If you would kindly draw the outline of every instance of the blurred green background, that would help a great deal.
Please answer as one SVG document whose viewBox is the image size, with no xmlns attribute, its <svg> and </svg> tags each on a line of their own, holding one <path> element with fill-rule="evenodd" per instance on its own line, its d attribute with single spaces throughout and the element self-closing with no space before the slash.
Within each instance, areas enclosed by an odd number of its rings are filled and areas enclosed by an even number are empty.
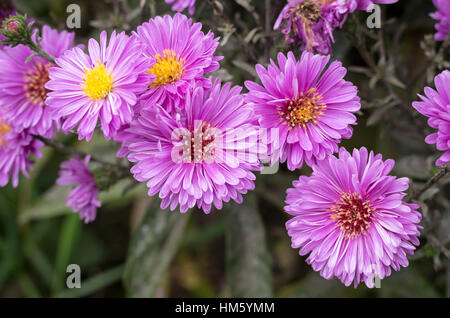
<svg viewBox="0 0 450 318">
<path fill-rule="evenodd" d="M 184 216 L 159 210 L 157 200 L 146 196 L 145 185 L 134 186 L 132 180 L 124 180 L 100 195 L 103 204 L 94 223 L 85 226 L 64 204 L 69 189 L 55 186 L 59 165 L 68 158 L 47 147 L 42 159 L 37 161 L 31 179 L 21 178 L 18 189 L 8 186 L 0 190 L 0 297 L 117 297 L 134 296 L 167 297 L 273 296 L 282 297 L 450 297 L 450 267 L 448 247 L 450 230 L 448 181 L 437 191 L 430 191 L 423 200 L 424 230 L 420 246 L 409 267 L 382 281 L 380 289 L 346 287 L 336 280 L 327 281 L 319 276 L 291 246 L 284 224 L 289 218 L 283 211 L 285 191 L 300 174 L 309 174 L 308 168 L 291 173 L 283 165 L 276 175 L 258 175 L 256 191 L 246 196 L 245 205 L 226 204 L 222 211 L 213 211 L 209 216 L 195 210 Z M 397 161 L 395 174 L 412 178 L 417 189 L 435 172 L 432 164 L 436 156 L 434 149 L 423 142 L 427 130 L 425 119 L 400 105 L 393 105 L 390 94 L 381 82 L 386 73 L 391 76 L 395 93 L 408 106 L 429 81 L 426 70 L 434 72 L 434 61 L 423 52 L 432 48 L 422 43 L 426 35 L 434 32 L 434 21 L 427 15 L 434 10 L 431 0 L 408 0 L 383 8 L 383 31 L 386 42 L 379 44 L 379 30 L 366 30 L 366 44 L 383 73 L 374 77 L 367 76 L 362 69 L 366 64 L 354 46 L 353 36 L 358 22 L 363 24 L 368 15 L 364 12 L 357 13 L 335 34 L 334 57 L 351 69 L 347 77 L 359 87 L 363 106 L 353 138 L 342 143 L 347 149 L 364 146 Z M 225 11 L 237 29 L 230 35 L 230 26 L 215 16 L 207 0 L 197 0 L 197 10 L 194 19 L 203 23 L 205 31 L 211 29 L 226 42 L 218 50 L 218 55 L 224 55 L 223 69 L 215 74 L 240 86 L 246 78 L 254 80 L 254 59 L 242 47 L 242 40 L 254 51 L 257 61 L 264 64 L 280 50 L 287 50 L 281 34 L 269 31 L 285 1 L 270 1 L 270 8 L 266 7 L 268 1 L 225 1 Z M 42 0 L 38 1 L 16 0 L 15 5 L 22 12 L 37 20 L 37 25 L 48 24 L 59 29 L 65 28 L 67 4 L 80 4 L 82 28 L 76 30 L 77 42 L 86 44 L 89 37 L 97 37 L 101 29 L 119 28 L 129 31 L 151 16 L 172 13 L 163 0 L 141 1 Z M 74 137 L 58 136 L 59 140 L 74 147 L 113 159 L 117 146 L 97 136 L 88 144 L 77 142 Z M 66 289 L 67 264 L 80 264 L 82 275 L 82 289 Z M 380 44 L 387 50 L 388 57 L 384 62 L 380 56 Z"/>
</svg>

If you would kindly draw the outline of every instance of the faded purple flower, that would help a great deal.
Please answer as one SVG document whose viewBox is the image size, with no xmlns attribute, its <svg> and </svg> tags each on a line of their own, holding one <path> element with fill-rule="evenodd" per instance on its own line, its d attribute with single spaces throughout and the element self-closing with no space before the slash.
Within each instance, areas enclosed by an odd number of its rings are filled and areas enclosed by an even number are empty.
<svg viewBox="0 0 450 318">
<path fill-rule="evenodd" d="M 163 17 L 157 17 L 138 27 L 135 35 L 143 45 L 144 55 L 151 60 L 153 65 L 147 72 L 156 76 L 156 80 L 148 83 L 148 89 L 141 99 L 141 108 L 151 108 L 158 104 L 170 111 L 176 107 L 181 109 L 189 88 L 200 83 L 206 88 L 211 87 L 211 81 L 203 76 L 219 68 L 219 61 L 223 57 L 213 56 L 219 43 L 211 31 L 205 35 L 201 30 L 203 24 L 199 23 L 192 24 L 192 20 L 181 14 L 177 13 L 173 18 L 167 15 Z"/>
<path fill-rule="evenodd" d="M 67 199 L 66 204 L 71 207 L 75 213 L 79 213 L 79 217 L 86 223 L 92 222 L 96 218 L 97 210 L 101 205 L 101 203 L 98 199 L 99 190 L 96 186 L 95 179 L 92 173 L 88 168 L 88 164 L 90 160 L 90 156 L 87 156 L 83 161 L 78 158 L 73 158 L 61 164 L 61 168 L 59 173 L 59 177 L 56 182 L 59 185 L 74 185 L 74 186 Z"/>
<path fill-rule="evenodd" d="M 310 166 L 314 164 L 316 160 L 323 160 L 329 155 L 337 151 L 342 138 L 350 138 L 353 131 L 351 125 L 357 124 L 355 114 L 360 108 L 360 100 L 357 94 L 357 87 L 351 83 L 344 80 L 346 70 L 339 61 L 332 62 L 326 70 L 329 56 L 315 55 L 309 52 L 303 53 L 298 63 L 291 51 L 286 57 L 283 53 L 278 53 L 278 67 L 273 60 L 266 70 L 261 64 L 255 67 L 263 86 L 250 81 L 244 83 L 249 91 L 245 100 L 252 106 L 262 128 L 275 130 L 276 134 L 270 137 L 270 154 L 274 164 L 279 158 L 281 162 L 287 162 L 289 170 L 293 170 L 301 167 L 304 160 Z"/>
<path fill-rule="evenodd" d="M 34 52 L 24 45 L 20 45 L 13 48 L 8 46 L 4 47 L 0 52 L 0 107 L 3 111 L 3 116 L 9 121 L 14 122 L 15 126 L 19 128 L 28 129 L 33 133 L 47 137 L 51 137 L 59 125 L 59 120 L 55 120 L 52 115 L 51 109 L 44 104 L 49 91 L 44 87 L 49 80 L 49 69 L 53 64 L 42 58 L 36 56 L 26 63 L 26 61 Z M 40 43 L 43 49 L 51 55 L 57 57 L 63 54 L 64 50 L 72 48 L 75 34 L 66 31 L 58 32 L 45 25 L 42 30 L 42 39 Z"/>
<path fill-rule="evenodd" d="M 429 87 L 425 87 L 425 96 L 419 95 L 422 101 L 413 103 L 413 107 L 423 115 L 429 118 L 428 122 L 429 126 L 437 130 L 437 132 L 431 134 L 424 140 L 429 144 L 436 144 L 438 151 L 444 151 L 444 153 L 436 162 L 436 166 L 442 166 L 450 162 L 450 70 L 446 70 L 436 76 L 434 82 L 435 82 L 436 90 Z"/>
<path fill-rule="evenodd" d="M 450 31 L 450 1 L 446 0 L 433 0 L 433 2 L 438 11 L 431 14 L 430 15 L 432 18 L 439 21 L 436 25 L 436 29 L 437 33 L 435 35 L 435 39 L 438 41 L 445 41 Z"/>
<path fill-rule="evenodd" d="M 19 181 L 19 173 L 21 172 L 25 177 L 29 177 L 28 172 L 33 170 L 30 156 L 32 155 L 38 158 L 41 158 L 40 148 L 44 146 L 42 142 L 36 139 L 30 134 L 28 130 L 24 130 L 15 126 L 0 118 L 0 186 L 7 186 L 11 177 L 13 186 L 17 188 Z"/>
<path fill-rule="evenodd" d="M 334 42 L 333 33 L 334 29 L 342 27 L 346 20 L 349 14 L 357 10 L 367 10 L 372 8 L 375 3 L 385 4 L 397 2 L 399 0 L 299 0 L 288 0 L 288 2 L 281 12 L 274 26 L 275 30 L 282 28 L 282 33 L 286 35 L 286 42 L 299 44 L 301 49 L 328 55 L 331 51 L 331 43 Z"/>
<path fill-rule="evenodd" d="M 145 91 L 147 84 L 151 82 L 152 76 L 146 73 L 150 62 L 141 56 L 141 48 L 136 38 L 127 36 L 124 32 L 117 34 L 113 30 L 108 43 L 107 34 L 104 30 L 100 36 L 100 45 L 95 39 L 90 39 L 88 47 L 89 55 L 85 54 L 80 48 L 74 48 L 65 52 L 61 57 L 56 59 L 57 66 L 49 69 L 50 81 L 44 86 L 50 91 L 46 101 L 48 106 L 52 108 L 57 118 L 65 118 L 61 129 L 67 133 L 76 127 L 80 140 L 86 138 L 87 142 L 91 139 L 97 124 L 100 120 L 102 130 L 106 139 L 109 139 L 115 135 L 118 129 L 132 120 L 134 113 L 133 109 L 137 102 L 140 94 Z"/>
<path fill-rule="evenodd" d="M 260 170 L 260 165 L 256 155 L 252 153 L 257 147 L 257 126 L 252 124 L 252 110 L 245 105 L 240 87 L 233 87 L 228 83 L 221 87 L 220 79 L 216 81 L 208 92 L 201 85 L 189 90 L 186 99 L 185 109 L 176 115 L 170 114 L 162 107 L 158 105 L 142 111 L 140 117 L 131 123 L 131 127 L 126 131 L 128 135 L 124 143 L 125 152 L 131 152 L 127 158 L 136 164 L 131 170 L 136 180 L 146 183 L 149 189 L 148 194 L 152 196 L 158 193 L 162 200 L 161 207 L 173 210 L 179 206 L 182 213 L 196 205 L 209 214 L 213 204 L 218 210 L 222 208 L 223 203 L 232 200 L 242 203 L 242 195 L 254 189 L 255 176 L 250 170 Z"/>
<path fill-rule="evenodd" d="M 188 8 L 188 11 L 190 15 L 193 15 L 195 12 L 195 4 L 196 0 L 166 0 L 164 1 L 168 4 L 173 4 L 172 6 L 172 10 L 175 11 L 181 12 Z"/>
<path fill-rule="evenodd" d="M 421 215 L 417 210 L 419 206 L 402 202 L 410 181 L 406 178 L 397 178 L 389 175 L 394 165 L 394 160 L 383 161 L 381 155 L 368 154 L 367 148 L 355 149 L 352 155 L 341 147 L 338 157 L 330 156 L 313 167 L 313 174 L 309 177 L 301 176 L 299 180 L 293 182 L 294 188 L 288 189 L 285 211 L 294 217 L 285 224 L 292 241 L 292 248 L 300 248 L 300 255 L 309 254 L 307 262 L 327 280 L 337 276 L 347 287 L 353 282 L 355 287 L 362 281 L 369 287 L 373 287 L 375 275 L 382 279 L 391 274 L 391 268 L 397 271 L 402 267 L 408 266 L 407 254 L 412 255 L 419 242 L 418 238 L 419 234 Z"/>
<path fill-rule="evenodd" d="M 334 42 L 333 35 L 334 29 L 342 26 L 346 19 L 348 14 L 356 9 L 357 4 L 353 1 L 341 0 L 288 0 L 287 4 L 283 9 L 278 18 L 274 26 L 275 30 L 279 29 L 284 21 L 284 26 L 282 31 L 286 36 L 287 43 L 295 43 L 299 42 L 301 49 L 305 49 L 309 51 L 314 51 L 323 54 L 328 54 L 331 50 L 331 42 Z"/>
</svg>

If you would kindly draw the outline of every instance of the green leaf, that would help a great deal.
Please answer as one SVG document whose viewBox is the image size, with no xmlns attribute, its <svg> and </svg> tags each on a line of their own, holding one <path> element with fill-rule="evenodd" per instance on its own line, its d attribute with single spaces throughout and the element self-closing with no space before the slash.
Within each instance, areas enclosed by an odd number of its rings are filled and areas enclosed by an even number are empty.
<svg viewBox="0 0 450 318">
<path fill-rule="evenodd" d="M 55 266 L 55 270 L 53 278 L 52 289 L 53 293 L 57 293 L 63 289 L 66 281 L 66 268 L 70 263 L 72 252 L 77 241 L 81 228 L 82 223 L 77 214 L 70 214 L 65 217 L 64 222 L 61 228 L 60 236 L 58 242 L 59 242 L 57 252 Z"/>
<path fill-rule="evenodd" d="M 247 195 L 243 204 L 241 205 L 234 204 L 228 212 L 226 240 L 227 276 L 228 283 L 232 297 L 255 298 L 272 297 L 272 275 L 270 263 L 270 256 L 267 249 L 264 226 L 258 211 L 254 193 Z"/>
<path fill-rule="evenodd" d="M 155 200 L 151 205 L 142 223 L 133 235 L 130 245 L 128 256 L 126 262 L 123 280 L 129 297 L 154 297 L 157 289 L 165 272 L 170 264 L 179 247 L 190 213 L 184 215 L 177 212 L 162 211 L 159 207 L 159 200 Z"/>
</svg>

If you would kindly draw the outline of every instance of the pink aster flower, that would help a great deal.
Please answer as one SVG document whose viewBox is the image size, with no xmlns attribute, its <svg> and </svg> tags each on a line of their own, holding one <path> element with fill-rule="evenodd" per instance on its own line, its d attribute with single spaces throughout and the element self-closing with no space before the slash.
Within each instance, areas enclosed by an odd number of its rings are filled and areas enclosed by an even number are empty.
<svg viewBox="0 0 450 318">
<path fill-rule="evenodd" d="M 201 30 L 201 23 L 192 24 L 192 20 L 181 14 L 177 13 L 173 18 L 167 15 L 163 17 L 157 17 L 138 27 L 135 35 L 143 45 L 144 55 L 155 64 L 147 71 L 156 77 L 156 81 L 149 83 L 147 92 L 143 94 L 141 99 L 143 107 L 152 107 L 157 104 L 162 105 L 169 111 L 174 107 L 181 108 L 188 89 L 196 82 L 200 82 L 206 88 L 211 87 L 211 80 L 204 78 L 204 74 L 217 70 L 219 66 L 218 61 L 223 57 L 213 56 L 219 43 L 211 31 L 205 35 Z"/>
<path fill-rule="evenodd" d="M 357 88 L 351 83 L 344 80 L 346 69 L 337 61 L 331 63 L 326 70 L 326 66 L 329 60 L 328 56 L 315 55 L 308 52 L 303 53 L 298 63 L 291 51 L 286 57 L 283 53 L 278 53 L 278 67 L 273 60 L 266 70 L 263 66 L 257 64 L 256 69 L 263 86 L 249 81 L 245 83 L 249 91 L 246 97 L 246 101 L 251 104 L 262 128 L 279 131 L 277 135 L 269 137 L 270 150 L 269 154 L 272 158 L 272 163 L 279 159 L 282 163 L 287 161 L 289 170 L 293 170 L 301 167 L 304 160 L 310 166 L 314 164 L 316 160 L 321 160 L 338 150 L 338 145 L 342 138 L 350 138 L 353 132 L 351 125 L 357 124 L 355 114 L 360 108 L 360 100 L 357 94 Z"/>
<path fill-rule="evenodd" d="M 14 122 L 15 126 L 25 129 L 29 129 L 34 133 L 47 137 L 51 137 L 59 123 L 51 114 L 51 109 L 44 104 L 49 91 L 45 86 L 49 79 L 49 68 L 55 65 L 40 57 L 34 57 L 26 63 L 26 61 L 34 52 L 24 45 L 20 45 L 13 48 L 8 46 L 4 47 L 0 52 L 0 107 L 3 111 L 3 116 L 9 121 Z M 52 56 L 58 57 L 66 50 L 72 47 L 75 34 L 66 31 L 58 32 L 45 25 L 42 30 L 42 39 L 40 43 L 43 49 Z"/>
<path fill-rule="evenodd" d="M 188 11 L 190 15 L 193 15 L 195 12 L 195 4 L 196 0 L 166 0 L 164 1 L 168 4 L 173 4 L 172 6 L 172 10 L 175 11 L 181 12 L 188 8 Z"/>
<path fill-rule="evenodd" d="M 98 199 L 98 191 L 93 174 L 88 168 L 88 164 L 90 160 L 90 156 L 87 156 L 83 161 L 78 158 L 73 158 L 61 164 L 61 168 L 59 173 L 59 177 L 56 182 L 59 185 L 75 185 L 67 199 L 66 204 L 72 207 L 74 212 L 79 213 L 80 219 L 84 220 L 86 224 L 96 219 L 97 209 L 101 206 L 101 202 Z"/>
<path fill-rule="evenodd" d="M 338 157 L 330 156 L 313 167 L 313 174 L 309 177 L 301 176 L 299 180 L 294 182 L 294 188 L 288 189 L 285 211 L 294 217 L 285 224 L 292 241 L 292 248 L 300 248 L 300 255 L 310 254 L 306 261 L 327 280 L 337 276 L 347 287 L 353 282 L 355 287 L 362 281 L 369 287 L 373 287 L 375 275 L 381 279 L 391 274 L 391 268 L 397 271 L 408 264 L 407 254 L 411 255 L 418 243 L 421 216 L 416 205 L 402 202 L 409 185 L 408 178 L 397 178 L 389 175 L 394 165 L 394 160 L 383 161 L 381 155 L 368 154 L 367 148 L 355 149 L 352 155 L 341 147 Z"/>
<path fill-rule="evenodd" d="M 186 99 L 185 109 L 176 115 L 170 114 L 159 105 L 143 110 L 138 120 L 132 122 L 128 131 L 129 135 L 124 144 L 131 153 L 127 158 L 136 164 L 131 170 L 136 180 L 147 183 L 149 197 L 159 193 L 162 208 L 174 210 L 178 205 L 182 214 L 195 205 L 209 213 L 213 204 L 218 209 L 222 208 L 223 201 L 227 202 L 231 199 L 239 203 L 243 200 L 242 195 L 253 189 L 255 177 L 251 170 L 261 170 L 256 156 L 252 153 L 257 147 L 257 126 L 252 124 L 251 111 L 244 103 L 240 87 L 231 87 L 229 82 L 222 87 L 218 79 L 209 92 L 201 86 L 189 90 Z"/>
<path fill-rule="evenodd" d="M 450 162 L 450 70 L 446 70 L 436 76 L 434 81 L 435 83 L 436 91 L 429 87 L 425 88 L 425 96 L 419 95 L 422 100 L 421 102 L 414 102 L 413 107 L 423 115 L 429 118 L 428 123 L 430 127 L 438 130 L 438 131 L 429 135 L 425 140 L 427 144 L 436 144 L 438 151 L 444 151 L 444 154 L 437 160 L 436 165 L 438 166 L 442 166 Z"/>
<path fill-rule="evenodd" d="M 42 142 L 36 139 L 30 134 L 28 130 L 19 129 L 2 118 L 0 118 L 0 186 L 5 186 L 9 183 L 10 177 L 12 180 L 12 185 L 17 188 L 18 184 L 20 171 L 25 177 L 29 177 L 28 171 L 33 171 L 31 157 L 32 155 L 38 158 L 41 158 L 40 148 L 44 146 Z"/>
<path fill-rule="evenodd" d="M 110 139 L 121 126 L 130 122 L 134 114 L 133 109 L 137 102 L 139 95 L 145 90 L 147 85 L 151 80 L 151 76 L 145 73 L 148 68 L 148 60 L 141 58 L 139 42 L 133 37 L 129 37 L 124 32 L 117 34 L 113 30 L 108 43 L 107 34 L 104 30 L 100 36 L 100 45 L 95 39 L 90 39 L 88 47 L 89 54 L 85 54 L 80 48 L 74 48 L 65 52 L 62 56 L 56 59 L 57 66 L 49 69 L 50 80 L 45 86 L 50 92 L 46 101 L 48 106 L 52 108 L 56 117 L 60 117 L 65 119 L 61 129 L 65 132 L 69 132 L 78 125 L 77 130 L 80 140 L 85 138 L 89 142 L 99 120 L 106 139 Z"/>
<path fill-rule="evenodd" d="M 450 1 L 446 0 L 433 0 L 433 2 L 438 11 L 431 14 L 430 15 L 432 18 L 439 21 L 435 27 L 437 31 L 434 38 L 438 41 L 445 41 L 450 31 Z"/>
</svg>

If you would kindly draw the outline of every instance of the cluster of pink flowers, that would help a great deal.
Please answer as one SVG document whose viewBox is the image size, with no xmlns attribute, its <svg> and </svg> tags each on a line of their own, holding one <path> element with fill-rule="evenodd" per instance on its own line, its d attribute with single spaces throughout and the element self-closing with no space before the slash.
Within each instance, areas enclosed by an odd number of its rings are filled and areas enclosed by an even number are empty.
<svg viewBox="0 0 450 318">
<path fill-rule="evenodd" d="M 35 55 L 27 46 L 4 47 L 0 52 L 0 186 L 12 183 L 17 187 L 19 171 L 28 176 L 33 156 L 40 157 L 41 138 L 53 138 L 56 131 L 75 132 L 80 140 L 90 141 L 96 131 L 100 130 L 105 138 L 120 143 L 119 157 L 126 157 L 133 165 L 131 172 L 137 181 L 146 183 L 149 196 L 159 195 L 162 209 L 179 209 L 182 214 L 195 206 L 207 213 L 231 200 L 241 203 L 245 194 L 255 188 L 255 171 L 261 170 L 261 130 L 268 131 L 265 153 L 272 164 L 277 161 L 286 162 L 290 170 L 300 169 L 306 163 L 313 171 L 310 177 L 303 176 L 288 190 L 285 211 L 294 217 L 286 225 L 294 248 L 300 248 L 300 255 L 310 254 L 307 261 L 327 279 L 337 277 L 346 285 L 364 283 L 371 287 L 374 274 L 382 278 L 408 264 L 406 254 L 412 254 L 418 243 L 420 214 L 416 205 L 403 202 L 410 180 L 389 176 L 395 163 L 363 148 L 350 153 L 339 145 L 343 139 L 351 138 L 357 119 L 355 115 L 361 108 L 357 87 L 344 79 L 346 70 L 339 61 L 330 62 L 330 57 L 306 51 L 329 52 L 333 30 L 344 23 L 349 13 L 370 8 L 375 3 L 393 3 L 397 0 L 289 0 L 276 22 L 275 29 L 287 22 L 283 31 L 291 43 L 300 40 L 305 51 L 298 60 L 293 52 L 279 53 L 276 62 L 271 60 L 268 66 L 256 65 L 259 83 L 249 81 L 245 83 L 248 93 L 243 94 L 241 88 L 211 77 L 210 73 L 219 69 L 222 57 L 215 54 L 219 42 L 212 32 L 204 33 L 200 24 L 179 13 L 151 19 L 141 25 L 131 34 L 101 32 L 99 41 L 90 39 L 86 50 L 74 44 L 74 34 L 44 26 L 39 43 L 46 52 L 55 58 L 54 63 Z M 425 140 L 445 152 L 436 165 L 446 165 L 450 160 L 450 72 L 446 71 L 436 78 L 436 91 L 427 87 L 422 101 L 413 104 L 417 110 L 430 118 L 430 126 L 438 130 Z M 62 164 L 57 184 L 74 186 L 66 202 L 86 222 L 93 221 L 101 204 L 94 174 L 88 168 L 90 157 L 69 159 Z M 187 8 L 193 13 L 195 1 L 165 0 L 180 12 Z"/>
</svg>

